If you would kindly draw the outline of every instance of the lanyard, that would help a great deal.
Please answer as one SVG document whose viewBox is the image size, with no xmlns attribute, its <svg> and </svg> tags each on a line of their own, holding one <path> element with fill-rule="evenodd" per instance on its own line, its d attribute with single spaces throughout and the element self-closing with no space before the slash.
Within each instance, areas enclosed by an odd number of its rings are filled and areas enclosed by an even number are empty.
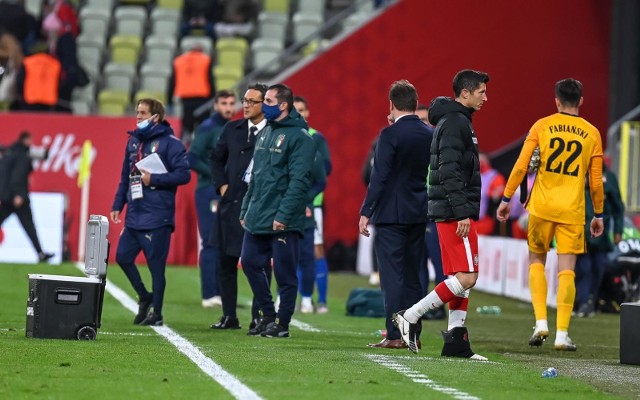
<svg viewBox="0 0 640 400">
<path fill-rule="evenodd" d="M 136 160 L 132 165 L 131 170 L 131 175 L 133 175 L 135 174 L 137 170 L 136 163 L 140 161 L 142 158 L 142 150 L 144 143 L 145 142 L 140 142 L 137 153 Z"/>
</svg>

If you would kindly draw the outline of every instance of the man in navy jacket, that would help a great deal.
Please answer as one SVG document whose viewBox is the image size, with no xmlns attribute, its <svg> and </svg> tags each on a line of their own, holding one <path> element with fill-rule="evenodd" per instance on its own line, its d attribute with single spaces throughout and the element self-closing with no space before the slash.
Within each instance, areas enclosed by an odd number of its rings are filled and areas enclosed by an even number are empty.
<svg viewBox="0 0 640 400">
<path fill-rule="evenodd" d="M 376 233 L 374 241 L 385 305 L 387 337 L 379 343 L 370 344 L 369 347 L 398 348 L 406 348 L 399 331 L 394 325 L 391 317 L 393 312 L 408 307 L 421 298 L 421 286 L 419 276 L 419 271 L 424 252 L 424 241 L 427 218 L 427 189 L 426 185 L 431 143 L 433 135 L 430 129 L 414 114 L 418 103 L 417 91 L 412 84 L 405 80 L 393 82 L 389 93 L 390 107 L 389 121 L 393 123 L 381 131 L 377 145 L 367 194 L 360 211 L 359 231 L 362 235 L 369 236 L 368 223 L 374 224 Z"/>
<path fill-rule="evenodd" d="M 116 254 L 116 261 L 122 268 L 139 297 L 139 310 L 134 320 L 134 324 L 149 325 L 163 325 L 162 311 L 163 299 L 166 284 L 165 270 L 170 244 L 170 239 L 175 223 L 175 198 L 178 186 L 190 182 L 190 171 L 184 145 L 174 136 L 172 128 L 165 120 L 165 106 L 155 99 L 141 99 L 136 107 L 137 129 L 130 131 L 121 173 L 121 178 L 110 215 L 113 223 L 121 223 L 120 214 L 127 203 L 127 210 L 124 229 L 121 233 Z M 167 170 L 167 173 L 153 173 L 144 169 L 138 169 L 135 164 L 153 153 L 157 154 Z M 152 278 L 152 293 L 147 291 L 135 263 L 135 259 L 141 250 L 145 256 Z"/>
</svg>

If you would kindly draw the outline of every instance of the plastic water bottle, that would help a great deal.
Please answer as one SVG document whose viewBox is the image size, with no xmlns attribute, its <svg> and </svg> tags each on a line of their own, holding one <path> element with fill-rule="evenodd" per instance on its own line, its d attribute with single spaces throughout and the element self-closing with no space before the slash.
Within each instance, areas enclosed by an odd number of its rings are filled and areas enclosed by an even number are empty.
<svg viewBox="0 0 640 400">
<path fill-rule="evenodd" d="M 553 378 L 557 377 L 558 373 L 556 369 L 552 367 L 550 368 L 548 368 L 543 371 L 541 376 L 544 378 Z"/>
<path fill-rule="evenodd" d="M 498 306 L 480 306 L 482 307 L 477 307 L 476 311 L 481 314 L 496 315 L 500 315 L 502 309 Z"/>
<path fill-rule="evenodd" d="M 386 330 L 378 330 L 375 332 L 375 336 L 377 337 L 381 337 L 386 338 L 387 332 Z"/>
</svg>

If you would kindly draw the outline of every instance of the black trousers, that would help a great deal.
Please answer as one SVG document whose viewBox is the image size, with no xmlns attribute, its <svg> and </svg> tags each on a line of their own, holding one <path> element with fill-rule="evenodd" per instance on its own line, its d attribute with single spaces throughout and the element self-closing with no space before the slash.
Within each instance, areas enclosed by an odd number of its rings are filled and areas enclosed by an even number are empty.
<svg viewBox="0 0 640 400">
<path fill-rule="evenodd" d="M 400 339 L 400 333 L 393 323 L 392 314 L 398 311 L 407 309 L 417 302 L 422 298 L 422 288 L 420 283 L 419 272 L 423 257 L 425 247 L 424 242 L 426 224 L 375 224 L 374 244 L 379 268 L 381 287 L 385 305 L 387 339 Z M 422 326 L 419 324 L 419 333 Z"/>
<path fill-rule="evenodd" d="M 238 265 L 239 257 L 229 255 L 221 253 L 218 271 L 218 279 L 223 312 L 223 316 L 237 317 L 238 277 Z M 254 296 L 252 303 L 252 319 L 260 319 L 259 308 Z M 267 264 L 264 269 L 268 270 L 267 276 L 270 284 L 271 278 L 271 265 Z"/>
<path fill-rule="evenodd" d="M 11 201 L 3 201 L 0 205 L 0 226 L 12 213 L 16 214 L 27 235 L 32 243 L 35 250 L 40 254 L 43 252 L 36 232 L 29 200 L 27 197 L 21 207 L 16 208 Z"/>
</svg>

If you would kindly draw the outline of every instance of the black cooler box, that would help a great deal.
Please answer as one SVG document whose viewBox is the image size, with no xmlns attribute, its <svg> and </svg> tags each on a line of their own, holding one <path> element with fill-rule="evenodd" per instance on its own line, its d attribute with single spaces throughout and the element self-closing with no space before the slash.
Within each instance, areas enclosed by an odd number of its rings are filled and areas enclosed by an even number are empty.
<svg viewBox="0 0 640 400">
<path fill-rule="evenodd" d="M 98 329 L 101 323 L 101 315 L 106 279 L 109 245 L 107 237 L 109 228 L 107 217 L 92 214 L 87 225 L 84 277 L 53 275 L 29 274 L 29 294 L 27 304 L 26 337 L 91 340 L 96 338 Z"/>
</svg>

